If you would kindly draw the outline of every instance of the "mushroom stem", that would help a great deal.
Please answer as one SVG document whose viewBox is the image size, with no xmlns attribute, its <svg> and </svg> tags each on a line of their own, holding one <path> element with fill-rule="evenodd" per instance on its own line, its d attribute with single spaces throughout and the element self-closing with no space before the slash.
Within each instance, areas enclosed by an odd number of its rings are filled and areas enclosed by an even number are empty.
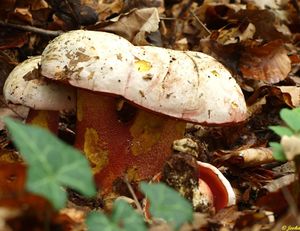
<svg viewBox="0 0 300 231">
<path fill-rule="evenodd" d="M 58 133 L 59 117 L 59 111 L 39 110 L 30 109 L 26 121 L 26 123 L 36 125 L 44 128 L 47 129 L 53 133 L 56 134 Z"/>
<path fill-rule="evenodd" d="M 157 173 L 161 171 L 166 159 L 171 153 L 171 147 L 173 140 L 183 136 L 185 128 L 185 123 L 176 119 L 156 114 L 135 108 L 135 114 L 128 120 L 124 122 L 118 115 L 117 108 L 118 99 L 114 97 L 79 89 L 77 95 L 77 130 L 75 146 L 83 151 L 91 163 L 95 174 L 95 179 L 103 194 L 111 193 L 114 183 L 118 178 L 122 179 L 125 175 L 131 181 L 137 181 L 150 179 Z"/>
</svg>

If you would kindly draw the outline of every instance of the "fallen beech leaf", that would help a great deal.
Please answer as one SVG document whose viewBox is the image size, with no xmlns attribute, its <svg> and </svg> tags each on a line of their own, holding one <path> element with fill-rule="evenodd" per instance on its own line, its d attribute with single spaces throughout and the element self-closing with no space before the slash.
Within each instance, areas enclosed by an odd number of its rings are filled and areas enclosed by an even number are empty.
<svg viewBox="0 0 300 231">
<path fill-rule="evenodd" d="M 16 8 L 14 12 L 14 17 L 18 18 L 18 19 L 28 23 L 31 24 L 32 24 L 32 15 L 28 8 Z"/>
<path fill-rule="evenodd" d="M 26 32 L 18 31 L 11 29 L 0 29 L 0 49 L 16 48 L 20 48 L 21 47 L 28 42 L 28 36 Z"/>
<path fill-rule="evenodd" d="M 225 226 L 231 229 L 232 229 L 235 224 L 236 220 L 241 216 L 245 214 L 244 213 L 243 211 L 238 211 L 238 210 L 237 206 L 230 206 L 232 207 L 228 207 L 221 210 L 216 214 L 213 217 L 211 222 L 218 223 L 220 223 Z"/>
<path fill-rule="evenodd" d="M 49 7 L 48 3 L 44 0 L 33 0 L 31 4 L 31 10 L 38 10 L 42 9 L 49 8 Z"/>
<path fill-rule="evenodd" d="M 228 20 L 229 22 L 233 20 L 233 21 L 242 22 L 246 20 L 251 23 L 255 25 L 256 31 L 254 39 L 255 38 L 262 39 L 266 41 L 271 41 L 277 39 L 287 40 L 288 38 L 289 37 L 282 33 L 277 30 L 276 26 L 278 20 L 272 12 L 268 10 L 253 9 L 249 9 L 245 10 L 241 10 L 237 12 L 237 13 L 230 16 L 230 20 Z"/>
<path fill-rule="evenodd" d="M 126 14 L 121 15 L 115 18 L 109 20 L 110 24 L 100 29 L 108 32 L 112 32 L 121 36 L 125 38 L 131 42 L 135 45 L 145 45 L 150 44 L 145 40 L 146 33 L 154 32 L 158 30 L 159 21 L 159 16 L 157 8 L 146 8 L 142 9 L 136 9 Z"/>
<path fill-rule="evenodd" d="M 272 150 L 268 148 L 261 147 L 259 148 L 250 148 L 239 150 L 233 151 L 229 151 L 225 152 L 225 156 L 224 154 L 218 159 L 227 159 L 225 160 L 231 163 L 236 164 L 237 164 L 243 167 L 248 167 L 259 166 L 263 164 L 275 162 L 275 158 L 274 160 L 272 153 Z M 223 151 L 219 151 L 217 152 L 221 152 Z"/>
<path fill-rule="evenodd" d="M 245 41 L 248 39 L 252 39 L 254 35 L 256 30 L 254 25 L 252 23 L 248 23 L 248 25 L 244 28 L 240 26 L 238 27 L 234 27 L 227 30 L 223 29 L 219 31 L 219 36 L 218 34 L 217 42 L 221 44 L 226 45 L 234 43 L 238 43 L 244 41 Z"/>
<path fill-rule="evenodd" d="M 282 40 L 275 40 L 263 45 L 256 45 L 245 48 L 245 52 L 242 53 L 239 66 L 242 73 L 244 77 L 250 79 L 261 80 L 268 83 L 276 83 L 284 80 L 287 76 L 291 69 L 291 62 L 288 56 L 286 51 L 282 45 Z"/>
<path fill-rule="evenodd" d="M 291 107 L 296 107 L 300 106 L 300 87 L 298 86 L 278 86 L 277 88 L 283 93 L 283 97 L 284 97 L 286 103 Z"/>
<path fill-rule="evenodd" d="M 163 13 L 165 9 L 164 6 L 164 0 L 131 0 L 129 1 L 124 1 L 124 6 L 122 11 L 125 12 L 129 11 L 135 8 L 149 8 L 153 7 L 158 8 L 159 13 Z"/>
<path fill-rule="evenodd" d="M 299 137 L 295 135 L 291 136 L 286 136 L 286 135 L 282 137 L 280 144 L 281 144 L 285 155 L 288 161 L 289 160 L 293 160 L 296 156 L 300 154 L 300 139 Z"/>
</svg>

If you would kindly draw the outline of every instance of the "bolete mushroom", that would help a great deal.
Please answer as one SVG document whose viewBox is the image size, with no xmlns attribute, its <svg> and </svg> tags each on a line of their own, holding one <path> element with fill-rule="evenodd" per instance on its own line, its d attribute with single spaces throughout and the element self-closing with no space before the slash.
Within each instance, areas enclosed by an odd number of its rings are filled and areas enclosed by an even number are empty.
<svg viewBox="0 0 300 231">
<path fill-rule="evenodd" d="M 41 58 L 39 55 L 28 59 L 17 65 L 9 75 L 4 85 L 3 90 L 5 100 L 9 103 L 23 105 L 30 108 L 26 123 L 38 125 L 48 129 L 55 133 L 57 132 L 59 119 L 59 110 L 75 110 L 76 98 L 75 91 L 69 86 L 65 86 L 64 84 L 46 79 L 39 75 L 38 68 Z"/>
<path fill-rule="evenodd" d="M 234 205 L 236 202 L 236 197 L 233 189 L 230 183 L 218 169 L 214 166 L 208 163 L 198 161 L 199 179 L 199 188 L 203 188 L 202 192 L 206 195 L 208 199 L 213 205 L 216 211 L 218 211 L 223 208 Z"/>
<path fill-rule="evenodd" d="M 54 39 L 45 49 L 42 55 L 41 68 L 42 75 L 52 79 L 66 82 L 79 88 L 77 92 L 77 131 L 75 145 L 83 151 L 94 166 L 97 180 L 104 193 L 110 191 L 113 183 L 118 177 L 122 177 L 126 174 L 129 180 L 135 180 L 148 179 L 161 170 L 165 160 L 170 154 L 173 140 L 183 137 L 186 121 L 207 124 L 223 124 L 243 121 L 246 116 L 246 107 L 244 98 L 240 88 L 225 67 L 210 56 L 197 52 L 185 52 L 153 47 L 140 47 L 134 46 L 123 38 L 109 33 L 78 30 L 66 33 Z M 136 106 L 135 113 L 131 120 L 124 121 L 118 116 L 116 102 L 119 96 Z"/>
</svg>

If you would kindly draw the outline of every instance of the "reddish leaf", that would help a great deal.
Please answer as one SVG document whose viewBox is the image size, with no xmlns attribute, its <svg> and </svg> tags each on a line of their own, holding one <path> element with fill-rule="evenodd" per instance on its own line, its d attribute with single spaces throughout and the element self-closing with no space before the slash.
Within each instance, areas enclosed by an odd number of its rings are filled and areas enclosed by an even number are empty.
<svg viewBox="0 0 300 231">
<path fill-rule="evenodd" d="M 243 52 L 240 61 L 239 67 L 242 72 L 244 77 L 250 79 L 261 80 L 268 83 L 276 83 L 284 80 L 287 76 L 291 69 L 291 62 L 288 56 L 286 51 L 283 46 L 282 41 L 276 40 L 263 45 L 259 45 L 249 46 L 245 48 L 245 52 Z"/>
</svg>

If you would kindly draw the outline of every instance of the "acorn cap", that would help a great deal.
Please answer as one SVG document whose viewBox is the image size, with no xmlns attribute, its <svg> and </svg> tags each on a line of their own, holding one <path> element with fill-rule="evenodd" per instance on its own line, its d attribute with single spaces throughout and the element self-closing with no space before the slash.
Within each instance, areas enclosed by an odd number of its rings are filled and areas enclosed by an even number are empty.
<svg viewBox="0 0 300 231">
<path fill-rule="evenodd" d="M 4 97 L 7 102 L 10 103 L 23 105 L 37 110 L 53 110 L 57 111 L 62 110 L 70 110 L 75 108 L 76 97 L 74 88 L 72 88 L 61 83 L 56 82 L 46 79 L 42 77 L 38 74 L 38 66 L 42 57 L 38 56 L 28 59 L 16 66 L 9 75 L 4 85 L 3 90 Z"/>
</svg>

